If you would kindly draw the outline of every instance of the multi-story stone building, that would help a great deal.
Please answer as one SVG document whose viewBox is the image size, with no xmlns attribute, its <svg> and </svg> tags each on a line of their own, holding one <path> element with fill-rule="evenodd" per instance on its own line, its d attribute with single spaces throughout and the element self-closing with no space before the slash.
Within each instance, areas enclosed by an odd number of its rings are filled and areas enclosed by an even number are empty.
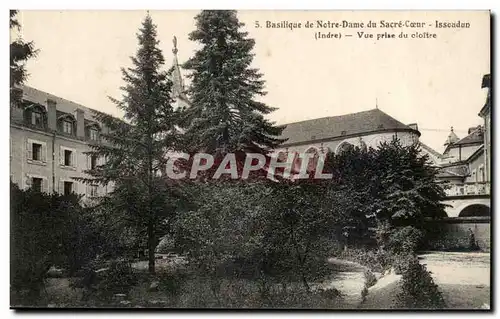
<svg viewBox="0 0 500 319">
<path fill-rule="evenodd" d="M 42 91 L 26 86 L 22 86 L 23 99 L 20 105 L 11 105 L 10 140 L 10 168 L 11 180 L 23 189 L 31 187 L 41 191 L 65 194 L 73 192 L 89 197 L 101 195 L 106 191 L 106 187 L 95 185 L 85 185 L 74 180 L 73 177 L 85 177 L 84 171 L 92 168 L 99 164 L 99 159 L 88 156 L 84 153 L 90 151 L 89 143 L 99 141 L 101 132 L 108 130 L 94 119 L 92 111 L 86 107 Z"/>
<path fill-rule="evenodd" d="M 54 192 L 64 194 L 74 192 L 81 195 L 86 199 L 102 195 L 109 191 L 112 186 L 87 185 L 77 181 L 73 177 L 87 177 L 85 171 L 92 168 L 101 163 L 102 159 L 90 157 L 85 153 L 91 150 L 89 144 L 93 142 L 100 142 L 101 133 L 109 133 L 108 128 L 95 120 L 92 109 L 46 92 L 27 86 L 22 86 L 17 89 L 22 91 L 22 102 L 16 105 L 11 105 L 10 124 L 10 180 L 23 189 L 31 188 L 50 193 Z M 173 83 L 173 89 L 174 107 L 184 108 L 190 105 L 184 92 L 184 86 L 177 58 L 176 41 L 174 37 L 174 54 L 172 79 Z"/>
</svg>

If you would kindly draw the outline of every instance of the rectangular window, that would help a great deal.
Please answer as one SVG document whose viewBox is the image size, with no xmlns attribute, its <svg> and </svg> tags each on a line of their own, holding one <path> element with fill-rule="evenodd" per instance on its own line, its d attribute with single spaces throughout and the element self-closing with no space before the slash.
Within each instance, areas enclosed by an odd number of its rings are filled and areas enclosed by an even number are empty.
<svg viewBox="0 0 500 319">
<path fill-rule="evenodd" d="M 64 195 L 68 195 L 72 193 L 73 191 L 73 182 L 71 182 L 65 181 L 64 184 Z"/>
<path fill-rule="evenodd" d="M 68 150 L 64 150 L 64 165 L 67 166 L 72 166 L 72 151 Z"/>
<path fill-rule="evenodd" d="M 31 116 L 31 124 L 35 126 L 40 127 L 43 125 L 42 118 L 42 114 L 38 112 L 34 111 L 32 111 Z"/>
<path fill-rule="evenodd" d="M 32 178 L 32 182 L 31 187 L 34 191 L 38 192 L 42 192 L 43 179 L 41 178 Z"/>
<path fill-rule="evenodd" d="M 90 167 L 91 169 L 95 169 L 97 165 L 97 157 L 96 155 L 92 155 L 90 159 L 91 164 Z"/>
<path fill-rule="evenodd" d="M 67 134 L 72 134 L 73 132 L 73 123 L 69 121 L 63 121 L 63 132 Z"/>
<path fill-rule="evenodd" d="M 41 161 L 42 159 L 42 145 L 37 143 L 32 143 L 32 158 L 30 159 L 37 161 Z"/>
<path fill-rule="evenodd" d="M 97 197 L 98 195 L 98 185 L 90 185 L 90 197 Z"/>
<path fill-rule="evenodd" d="M 95 129 L 90 129 L 90 139 L 94 141 L 97 141 L 98 139 L 98 131 Z"/>
</svg>

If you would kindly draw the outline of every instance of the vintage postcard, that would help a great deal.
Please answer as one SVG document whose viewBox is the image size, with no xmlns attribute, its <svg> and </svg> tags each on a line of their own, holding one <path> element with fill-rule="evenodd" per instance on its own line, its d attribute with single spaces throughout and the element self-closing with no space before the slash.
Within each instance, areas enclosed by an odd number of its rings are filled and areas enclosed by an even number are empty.
<svg viewBox="0 0 500 319">
<path fill-rule="evenodd" d="M 223 10 L 175 11 L 57 11 L 11 10 L 10 15 L 10 226 L 11 308 L 81 308 L 403 310 L 491 310 L 491 69 L 491 13 L 487 11 L 249 11 Z"/>
</svg>

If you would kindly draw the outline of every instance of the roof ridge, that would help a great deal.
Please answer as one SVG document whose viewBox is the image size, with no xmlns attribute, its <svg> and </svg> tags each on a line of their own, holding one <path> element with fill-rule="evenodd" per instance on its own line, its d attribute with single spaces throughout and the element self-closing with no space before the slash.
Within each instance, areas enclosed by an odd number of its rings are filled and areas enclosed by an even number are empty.
<svg viewBox="0 0 500 319">
<path fill-rule="evenodd" d="M 22 83 L 21 88 L 26 88 L 37 91 L 44 94 L 48 95 L 67 102 L 86 108 L 90 110 L 96 110 L 98 109 L 91 108 L 82 104 L 78 102 L 73 101 L 60 96 L 56 95 L 28 85 L 23 84 Z"/>
<path fill-rule="evenodd" d="M 373 109 L 367 110 L 351 113 L 346 113 L 339 115 L 328 116 L 324 117 L 309 119 L 293 122 L 282 124 L 281 125 L 299 124 L 300 123 L 311 121 L 326 119 L 336 118 L 349 115 L 355 115 L 359 114 L 364 113 L 375 111 L 379 111 L 387 115 L 387 114 L 378 109 L 374 108 Z"/>
</svg>

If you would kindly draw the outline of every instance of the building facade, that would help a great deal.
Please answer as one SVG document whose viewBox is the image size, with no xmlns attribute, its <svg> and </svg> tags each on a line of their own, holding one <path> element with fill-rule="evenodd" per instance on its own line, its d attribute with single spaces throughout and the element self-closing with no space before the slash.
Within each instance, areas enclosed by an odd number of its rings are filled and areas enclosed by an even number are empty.
<svg viewBox="0 0 500 319">
<path fill-rule="evenodd" d="M 101 133 L 107 130 L 93 118 L 92 111 L 88 108 L 45 92 L 26 86 L 18 88 L 22 91 L 23 97 L 21 104 L 11 106 L 10 131 L 10 167 L 11 181 L 25 189 L 31 187 L 44 192 L 66 194 L 73 192 L 89 198 L 101 195 L 107 191 L 106 187 L 98 185 L 86 185 L 74 180 L 73 177 L 87 177 L 84 170 L 91 169 L 100 164 L 101 159 L 89 156 L 85 153 L 91 150 L 89 144 L 93 142 L 99 142 Z"/>
</svg>

